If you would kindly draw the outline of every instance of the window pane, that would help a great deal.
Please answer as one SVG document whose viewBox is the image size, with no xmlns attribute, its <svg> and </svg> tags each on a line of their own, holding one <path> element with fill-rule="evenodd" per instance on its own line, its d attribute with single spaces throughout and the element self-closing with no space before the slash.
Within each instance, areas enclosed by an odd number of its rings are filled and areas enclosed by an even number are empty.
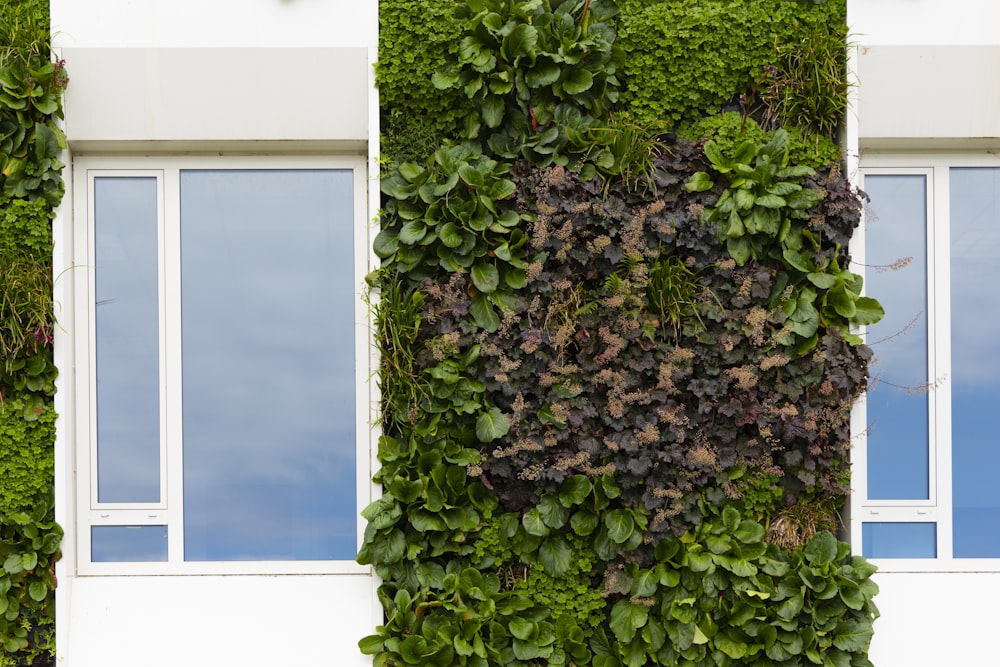
<svg viewBox="0 0 1000 667">
<path fill-rule="evenodd" d="M 349 170 L 279 171 L 186 170 L 181 172 L 181 214 L 185 560 L 287 560 L 352 559 L 356 551 L 355 402 L 354 306 L 356 299 L 353 248 L 353 173 Z"/>
<path fill-rule="evenodd" d="M 884 320 L 868 328 L 868 343 L 875 353 L 867 402 L 868 435 L 867 440 L 868 499 L 929 499 L 929 474 L 927 326 L 926 181 L 925 176 L 888 176 L 866 175 L 864 188 L 872 200 L 866 218 L 867 294 L 879 300 L 887 311 Z M 909 262 L 900 268 L 897 263 L 901 258 Z"/>
<path fill-rule="evenodd" d="M 876 523 L 863 523 L 863 556 L 867 558 L 936 558 L 936 523 Z"/>
<path fill-rule="evenodd" d="M 156 178 L 135 178 L 99 177 L 94 180 L 95 287 L 97 454 L 98 502 L 158 502 L 160 498 L 160 455 L 157 208 Z"/>
<path fill-rule="evenodd" d="M 1000 448 L 994 418 L 1000 399 L 1000 361 L 996 349 L 997 330 L 990 324 L 989 316 L 1000 311 L 1000 295 L 997 291 L 1000 275 L 1000 169 L 951 169 L 951 260 L 952 412 L 954 553 L 955 557 L 1000 557 L 1000 488 L 995 479 L 1000 466 Z"/>
<path fill-rule="evenodd" d="M 167 526 L 143 525 L 141 526 L 91 526 L 91 546 L 93 562 L 167 562 Z"/>
</svg>

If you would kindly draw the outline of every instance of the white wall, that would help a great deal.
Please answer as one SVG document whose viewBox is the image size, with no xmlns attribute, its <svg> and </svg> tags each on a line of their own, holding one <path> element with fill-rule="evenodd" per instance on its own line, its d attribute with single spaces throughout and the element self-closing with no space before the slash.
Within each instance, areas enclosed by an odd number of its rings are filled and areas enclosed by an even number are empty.
<svg viewBox="0 0 1000 667">
<path fill-rule="evenodd" d="M 848 0 L 848 18 L 856 81 L 854 112 L 861 148 L 913 148 L 917 146 L 951 148 L 969 145 L 971 138 L 983 146 L 1000 137 L 1000 79 L 992 74 L 1000 67 L 1000 3 L 991 0 Z"/>
<path fill-rule="evenodd" d="M 848 0 L 851 53 L 856 86 L 852 91 L 853 105 L 848 120 L 849 164 L 865 166 L 865 153 L 872 149 L 891 151 L 923 151 L 941 148 L 979 151 L 1000 147 L 1000 39 L 1000 4 L 994 0 Z M 945 665 L 1000 667 L 1000 655 L 995 648 L 996 621 L 992 601 L 1000 597 L 1000 572 L 935 572 L 911 573 L 882 571 L 873 576 L 881 590 L 875 600 L 883 616 L 876 622 L 870 657 L 876 667 L 938 667 Z M 891 569 L 891 562 L 883 560 L 882 565 Z"/>
<path fill-rule="evenodd" d="M 377 98 L 372 67 L 377 53 L 377 0 L 50 0 L 55 47 L 66 60 L 71 81 L 65 99 L 65 128 L 70 145 L 65 162 L 82 153 L 216 152 L 357 153 L 369 156 L 369 173 L 377 175 Z M 372 663 L 358 652 L 357 640 L 372 632 L 381 618 L 374 574 L 90 577 L 77 575 L 76 535 L 73 367 L 88 360 L 74 356 L 72 233 L 87 221 L 73 219 L 74 184 L 67 168 L 67 193 L 54 224 L 57 316 L 62 324 L 56 335 L 56 362 L 60 368 L 56 454 L 57 518 L 65 528 L 64 557 L 57 567 L 57 664 L 73 667 L 164 667 L 312 665 L 359 667 Z M 366 219 L 372 219 L 378 204 L 378 183 L 372 178 Z"/>
<path fill-rule="evenodd" d="M 377 46 L 377 0 L 170 0 L 50 0 L 55 47 L 98 48 L 267 48 L 312 47 L 366 48 Z"/>
</svg>

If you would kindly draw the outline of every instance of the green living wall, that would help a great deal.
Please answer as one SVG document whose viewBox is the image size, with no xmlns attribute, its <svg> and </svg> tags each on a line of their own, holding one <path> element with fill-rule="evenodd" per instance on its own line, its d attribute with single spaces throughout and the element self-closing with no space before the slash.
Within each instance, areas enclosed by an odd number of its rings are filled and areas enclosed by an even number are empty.
<svg viewBox="0 0 1000 667">
<path fill-rule="evenodd" d="M 61 116 L 61 95 L 67 81 L 63 63 L 54 61 L 49 50 L 48 1 L 8 0 L 0 6 L 0 667 L 51 665 L 54 652 L 54 564 L 58 556 L 62 532 L 53 519 L 53 453 L 55 415 L 52 404 L 56 371 L 53 365 L 52 243 L 51 224 L 53 210 L 63 195 L 59 155 L 66 142 L 54 119 Z"/>
<path fill-rule="evenodd" d="M 883 316 L 878 303 L 861 295 L 861 278 L 851 271 L 847 248 L 863 203 L 842 175 L 836 138 L 846 109 L 845 6 L 836 0 L 382 0 L 378 80 L 383 114 L 383 211 L 374 249 L 382 264 L 370 278 L 382 361 L 378 379 L 383 403 L 378 455 L 383 497 L 363 511 L 368 524 L 359 561 L 376 567 L 386 622 L 358 645 L 380 665 L 866 666 L 875 608 L 874 568 L 835 537 L 849 487 L 850 407 L 865 387 L 870 351 L 852 331 Z"/>
</svg>

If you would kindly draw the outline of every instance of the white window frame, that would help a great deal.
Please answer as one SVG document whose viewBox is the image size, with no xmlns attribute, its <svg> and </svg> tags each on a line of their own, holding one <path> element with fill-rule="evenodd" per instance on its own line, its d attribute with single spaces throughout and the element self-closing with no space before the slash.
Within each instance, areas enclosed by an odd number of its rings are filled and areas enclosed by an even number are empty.
<svg viewBox="0 0 1000 667">
<path fill-rule="evenodd" d="M 928 369 L 929 498 L 925 500 L 887 500 L 867 498 L 867 413 L 865 396 L 858 402 L 852 415 L 854 446 L 852 469 L 851 536 L 855 553 L 862 554 L 863 524 L 873 522 L 936 523 L 936 558 L 871 558 L 882 572 L 1000 572 L 1000 558 L 954 558 L 953 553 L 952 452 L 951 377 L 950 228 L 950 168 L 1000 168 L 1000 156 L 989 153 L 913 152 L 871 152 L 861 155 L 858 186 L 865 190 L 864 178 L 868 175 L 924 175 L 926 180 Z M 865 224 L 863 220 L 852 241 L 852 254 L 856 272 L 865 274 Z"/>
<path fill-rule="evenodd" d="M 180 212 L 179 183 L 181 169 L 265 169 L 269 170 L 350 169 L 353 174 L 353 219 L 355 370 L 356 482 L 357 499 L 356 548 L 361 546 L 365 524 L 359 512 L 374 499 L 378 489 L 372 484 L 373 444 L 377 438 L 373 424 L 378 397 L 372 379 L 377 358 L 363 280 L 373 266 L 367 200 L 369 193 L 366 159 L 361 156 L 217 156 L 75 156 L 73 164 L 73 198 L 74 334 L 75 377 L 73 382 L 75 423 L 73 431 L 76 466 L 76 557 L 78 575 L 345 574 L 371 574 L 371 568 L 350 560 L 312 561 L 184 561 L 183 467 L 179 411 L 181 390 L 180 375 L 180 272 L 165 259 L 180 257 Z M 96 338 L 94 334 L 94 269 L 93 224 L 94 178 L 101 176 L 153 177 L 157 179 L 161 445 L 160 450 L 161 503 L 101 503 L 97 501 L 96 432 Z M 91 527 L 106 525 L 167 525 L 168 558 L 167 562 L 95 562 L 91 560 Z"/>
</svg>

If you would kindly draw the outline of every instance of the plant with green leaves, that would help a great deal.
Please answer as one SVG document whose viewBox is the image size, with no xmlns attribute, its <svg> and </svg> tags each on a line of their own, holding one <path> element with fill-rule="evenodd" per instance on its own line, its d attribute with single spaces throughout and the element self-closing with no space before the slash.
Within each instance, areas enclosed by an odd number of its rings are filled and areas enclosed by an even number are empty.
<svg viewBox="0 0 1000 667">
<path fill-rule="evenodd" d="M 382 259 L 382 271 L 391 270 L 404 275 L 414 283 L 437 273 L 468 272 L 476 292 L 471 311 L 477 325 L 489 331 L 497 330 L 501 321 L 496 308 L 507 309 L 513 291 L 526 285 L 524 250 L 527 238 L 519 227 L 522 219 L 518 212 L 500 204 L 514 193 L 514 183 L 506 177 L 508 166 L 483 155 L 479 147 L 472 143 L 440 148 L 427 164 L 406 163 L 382 182 L 382 191 L 390 197 L 382 219 L 382 228 L 374 241 L 374 251 Z"/>
<path fill-rule="evenodd" d="M 825 243 L 821 236 L 811 228 L 812 209 L 823 200 L 824 191 L 817 187 L 808 187 L 805 180 L 817 174 L 811 167 L 788 164 L 788 132 L 779 129 L 767 143 L 743 142 L 728 155 L 713 140 L 704 144 L 705 155 L 714 170 L 729 182 L 715 204 L 705 209 L 703 221 L 717 224 L 731 257 L 742 267 L 749 261 L 775 261 L 783 268 L 772 291 L 771 306 L 777 306 L 787 331 L 781 341 L 799 356 L 816 346 L 821 328 L 836 327 L 844 338 L 854 344 L 861 344 L 861 338 L 851 333 L 851 327 L 872 324 L 882 319 L 884 311 L 876 300 L 861 295 L 863 279 L 840 265 L 847 259 L 840 244 Z M 687 182 L 689 192 L 704 192 L 715 186 L 708 172 L 698 172 Z"/>
<path fill-rule="evenodd" d="M 50 493 L 45 502 L 37 503 L 30 512 L 17 512 L 0 517 L 0 648 L 3 652 L 16 653 L 30 660 L 40 653 L 48 653 L 51 648 L 55 581 L 54 566 L 60 555 L 59 547 L 63 534 L 62 529 L 53 521 L 53 505 Z"/>
<path fill-rule="evenodd" d="M 851 667 L 871 667 L 866 655 L 878 610 L 872 600 L 878 589 L 870 577 L 876 569 L 862 558 L 850 555 L 850 546 L 835 539 L 828 531 L 818 532 L 807 544 L 788 553 L 764 541 L 765 529 L 759 522 L 742 518 L 736 509 L 728 506 L 679 538 L 667 537 L 656 546 L 653 566 L 626 565 L 625 595 L 612 606 L 609 627 L 613 638 L 599 636 L 594 640 L 595 667 L 609 667 L 682 664 L 695 667 L 778 664 L 802 667 L 812 664 Z"/>
<path fill-rule="evenodd" d="M 435 73 L 432 83 L 441 90 L 462 90 L 471 103 L 471 111 L 466 117 L 464 137 L 485 140 L 496 155 L 507 157 L 523 156 L 536 165 L 559 161 L 562 150 L 570 141 L 572 132 L 582 133 L 617 100 L 619 84 L 617 73 L 622 54 L 615 44 L 615 30 L 609 21 L 618 11 L 610 0 L 564 0 L 553 8 L 548 0 L 474 0 L 457 5 L 457 19 L 464 27 L 456 61 Z"/>
</svg>

